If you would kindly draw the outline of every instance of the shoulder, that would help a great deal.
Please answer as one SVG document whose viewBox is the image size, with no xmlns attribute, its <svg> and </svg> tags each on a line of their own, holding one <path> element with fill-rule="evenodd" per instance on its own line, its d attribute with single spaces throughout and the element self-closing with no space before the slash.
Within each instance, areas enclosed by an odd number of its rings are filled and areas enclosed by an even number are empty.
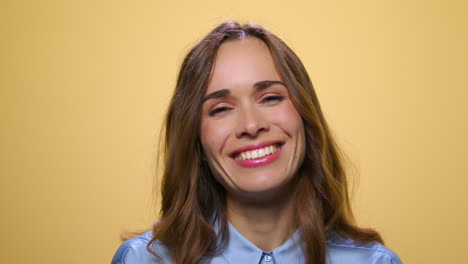
<svg viewBox="0 0 468 264">
<path fill-rule="evenodd" d="M 152 238 L 152 232 L 150 231 L 141 235 L 128 240 L 122 243 L 114 255 L 111 264 L 159 264 L 160 260 L 148 250 L 148 244 Z M 166 248 L 163 244 L 157 241 L 150 245 L 150 249 L 157 253 L 162 259 L 166 263 L 171 263 L 168 252 Z"/>
<path fill-rule="evenodd" d="M 396 254 L 391 250 L 382 245 L 381 243 L 375 242 L 363 244 L 358 243 L 349 238 L 333 233 L 327 238 L 328 254 L 328 259 L 330 264 L 352 263 L 367 264 L 402 264 L 402 262 Z"/>
</svg>

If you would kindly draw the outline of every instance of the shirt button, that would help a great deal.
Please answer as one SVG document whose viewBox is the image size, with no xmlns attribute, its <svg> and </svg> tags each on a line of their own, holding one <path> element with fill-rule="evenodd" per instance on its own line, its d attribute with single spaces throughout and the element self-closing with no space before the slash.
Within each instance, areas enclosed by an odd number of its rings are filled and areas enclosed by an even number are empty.
<svg viewBox="0 0 468 264">
<path fill-rule="evenodd" d="M 267 254 L 264 258 L 264 259 L 266 262 L 270 262 L 272 259 L 272 257 L 268 255 Z"/>
</svg>

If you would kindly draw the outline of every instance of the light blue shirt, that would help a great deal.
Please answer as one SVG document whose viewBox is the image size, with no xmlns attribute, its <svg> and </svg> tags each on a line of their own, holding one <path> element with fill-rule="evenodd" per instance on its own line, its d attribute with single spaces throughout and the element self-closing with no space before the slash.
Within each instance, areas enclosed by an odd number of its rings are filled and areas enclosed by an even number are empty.
<svg viewBox="0 0 468 264">
<path fill-rule="evenodd" d="M 229 228 L 230 234 L 228 242 L 221 254 L 212 258 L 200 261 L 205 264 L 301 264 L 305 262 L 304 253 L 300 244 L 302 240 L 299 230 L 294 233 L 291 238 L 274 250 L 269 252 L 265 252 L 258 248 L 244 237 L 229 223 Z M 393 252 L 379 243 L 358 244 L 350 239 L 345 238 L 335 233 L 331 232 L 327 237 L 327 264 L 403 264 L 398 256 Z M 147 246 L 152 237 L 151 231 L 126 241 L 120 246 L 113 258 L 112 264 L 160 264 L 159 260 L 147 250 Z M 171 264 L 173 261 L 166 247 L 158 241 L 150 246 L 154 251 L 160 255 L 166 264 Z"/>
</svg>

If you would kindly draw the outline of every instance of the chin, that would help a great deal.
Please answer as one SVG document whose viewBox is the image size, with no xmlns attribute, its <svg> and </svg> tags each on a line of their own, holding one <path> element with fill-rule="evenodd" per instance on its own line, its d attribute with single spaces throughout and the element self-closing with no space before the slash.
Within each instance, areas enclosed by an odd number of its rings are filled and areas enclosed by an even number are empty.
<svg viewBox="0 0 468 264">
<path fill-rule="evenodd" d="M 252 202 L 266 201 L 274 199 L 283 198 L 289 197 L 287 194 L 286 197 L 284 193 L 286 186 L 285 182 L 275 183 L 270 181 L 264 182 L 266 181 L 260 181 L 254 184 L 251 182 L 247 185 L 240 185 L 238 190 L 235 190 L 233 194 L 238 197 L 241 198 L 247 202 L 251 201 Z"/>
</svg>

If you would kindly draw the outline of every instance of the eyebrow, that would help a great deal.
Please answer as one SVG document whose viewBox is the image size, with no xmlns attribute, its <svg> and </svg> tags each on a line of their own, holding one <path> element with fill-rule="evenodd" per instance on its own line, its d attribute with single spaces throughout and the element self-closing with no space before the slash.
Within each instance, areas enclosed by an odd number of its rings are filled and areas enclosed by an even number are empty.
<svg viewBox="0 0 468 264">
<path fill-rule="evenodd" d="M 265 89 L 275 84 L 279 84 L 285 87 L 287 86 L 281 81 L 267 80 L 263 80 L 265 81 L 260 81 L 255 83 L 253 86 L 256 91 L 264 90 Z M 207 100 L 221 98 L 226 97 L 230 95 L 230 91 L 227 89 L 222 89 L 211 93 L 203 98 L 203 103 L 207 101 Z"/>
<path fill-rule="evenodd" d="M 279 84 L 285 87 L 287 86 L 281 81 L 265 80 L 264 81 L 260 81 L 255 83 L 254 85 L 254 89 L 257 90 L 262 90 L 271 86 L 275 84 Z"/>
</svg>

